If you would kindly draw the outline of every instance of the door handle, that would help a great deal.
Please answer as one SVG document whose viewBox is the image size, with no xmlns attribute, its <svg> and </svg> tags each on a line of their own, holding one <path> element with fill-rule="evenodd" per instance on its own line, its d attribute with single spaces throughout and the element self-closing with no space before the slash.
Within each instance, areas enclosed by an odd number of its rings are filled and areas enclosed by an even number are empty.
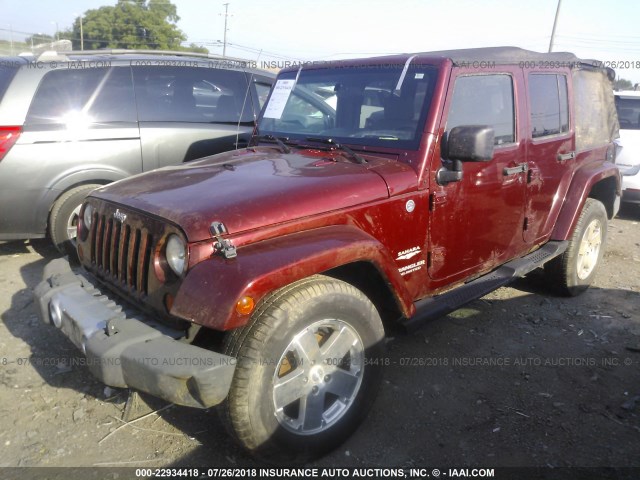
<svg viewBox="0 0 640 480">
<path fill-rule="evenodd" d="M 524 173 L 528 171 L 528 164 L 526 163 L 522 163 L 514 167 L 503 168 L 503 175 L 506 176 L 515 175 L 520 173 Z"/>
<path fill-rule="evenodd" d="M 557 160 L 562 163 L 568 160 L 572 160 L 574 159 L 576 155 L 575 151 L 574 151 L 563 154 L 560 154 L 560 152 L 557 156 Z"/>
</svg>

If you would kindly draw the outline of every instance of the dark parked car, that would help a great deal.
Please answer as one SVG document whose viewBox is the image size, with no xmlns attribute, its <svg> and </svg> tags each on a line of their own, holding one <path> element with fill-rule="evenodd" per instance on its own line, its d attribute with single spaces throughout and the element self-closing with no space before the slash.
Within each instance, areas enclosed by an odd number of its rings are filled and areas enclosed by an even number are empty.
<svg viewBox="0 0 640 480">
<path fill-rule="evenodd" d="M 83 198 L 95 187 L 142 172 L 245 146 L 254 126 L 254 121 L 271 86 L 274 75 L 268 72 L 247 68 L 241 62 L 188 53 L 120 52 L 87 52 L 45 53 L 38 57 L 8 57 L 0 59 L 0 240 L 43 237 L 48 233 L 56 245 L 62 247 L 75 236 L 78 212 Z"/>
<path fill-rule="evenodd" d="M 243 447 L 268 461 L 303 461 L 333 448 L 353 432 L 371 408 L 385 364 L 383 320 L 399 323 L 410 331 L 543 265 L 550 285 L 564 295 L 578 295 L 593 282 L 604 252 L 608 221 L 620 207 L 620 173 L 613 162 L 618 125 L 611 86 L 612 72 L 567 53 L 541 54 L 514 48 L 491 48 L 402 55 L 319 64 L 281 71 L 259 120 L 259 131 L 249 148 L 155 171 L 96 190 L 86 199 L 80 214 L 78 252 L 82 267 L 74 272 L 63 259 L 49 264 L 34 296 L 43 320 L 56 326 L 89 358 L 89 369 L 107 385 L 139 389 L 178 404 L 204 408 L 220 405 L 221 419 Z M 127 313 L 119 306 L 132 304 L 138 309 Z"/>
</svg>

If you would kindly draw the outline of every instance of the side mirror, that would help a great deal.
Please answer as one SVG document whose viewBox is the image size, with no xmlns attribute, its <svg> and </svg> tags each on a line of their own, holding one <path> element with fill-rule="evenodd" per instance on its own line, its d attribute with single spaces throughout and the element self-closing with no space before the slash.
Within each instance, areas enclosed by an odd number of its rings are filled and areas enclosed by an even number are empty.
<svg viewBox="0 0 640 480">
<path fill-rule="evenodd" d="M 444 158 L 449 160 L 470 161 L 476 162 L 481 161 L 488 161 L 492 159 L 494 150 L 494 128 L 482 125 L 465 125 L 455 127 L 447 134 Z"/>
</svg>

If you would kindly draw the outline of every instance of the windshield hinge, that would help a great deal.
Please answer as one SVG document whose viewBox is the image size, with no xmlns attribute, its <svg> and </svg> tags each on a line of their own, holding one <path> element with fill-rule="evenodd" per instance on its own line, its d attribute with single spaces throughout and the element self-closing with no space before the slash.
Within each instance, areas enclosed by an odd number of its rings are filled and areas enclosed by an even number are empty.
<svg viewBox="0 0 640 480">
<path fill-rule="evenodd" d="M 229 240 L 222 238 L 222 235 L 228 233 L 227 229 L 222 222 L 215 221 L 211 223 L 210 230 L 211 234 L 215 237 L 216 241 L 214 244 L 215 251 L 220 253 L 227 259 L 231 259 L 237 257 L 237 251 L 235 246 Z"/>
<path fill-rule="evenodd" d="M 446 200 L 447 195 L 446 192 L 442 192 L 438 191 L 440 192 L 433 192 L 430 197 L 429 208 L 430 206 L 430 211 L 434 211 L 437 207 L 437 206 L 445 204 L 447 199 Z"/>
</svg>

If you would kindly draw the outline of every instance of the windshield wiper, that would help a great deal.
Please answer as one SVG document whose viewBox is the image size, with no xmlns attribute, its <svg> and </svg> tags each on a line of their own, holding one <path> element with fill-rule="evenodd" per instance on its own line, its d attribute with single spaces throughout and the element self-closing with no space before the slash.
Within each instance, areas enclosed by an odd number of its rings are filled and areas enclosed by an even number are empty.
<svg viewBox="0 0 640 480">
<path fill-rule="evenodd" d="M 364 164 L 368 161 L 360 155 L 355 152 L 350 148 L 346 146 L 336 142 L 330 138 L 323 138 L 307 137 L 307 141 L 317 142 L 327 144 L 332 146 L 345 152 L 354 160 L 359 164 Z"/>
<path fill-rule="evenodd" d="M 264 135 L 258 135 L 254 138 L 258 141 L 268 141 L 277 144 L 280 149 L 282 153 L 289 154 L 291 150 L 281 139 L 270 134 Z M 288 137 L 283 140 L 288 141 Z"/>
</svg>

